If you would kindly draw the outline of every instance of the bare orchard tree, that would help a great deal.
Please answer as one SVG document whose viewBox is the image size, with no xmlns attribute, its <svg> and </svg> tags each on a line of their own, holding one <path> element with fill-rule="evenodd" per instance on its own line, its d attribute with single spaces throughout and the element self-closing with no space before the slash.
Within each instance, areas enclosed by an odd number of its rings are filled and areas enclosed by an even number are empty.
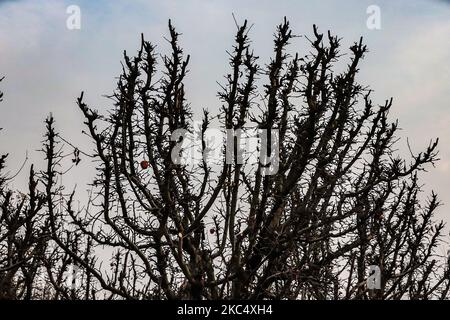
<svg viewBox="0 0 450 320">
<path fill-rule="evenodd" d="M 36 176 L 32 165 L 30 170 L 28 190 L 24 193 L 9 189 L 8 182 L 13 178 L 4 172 L 7 155 L 0 155 L 0 162 L 0 283 L 0 299 L 30 299 L 36 296 L 39 268 L 44 253 L 46 249 L 49 234 L 46 230 L 46 224 L 41 222 L 46 216 L 44 197 L 38 192 Z M 0 91 L 0 103 L 4 94 Z"/>
<path fill-rule="evenodd" d="M 52 299 L 65 299 L 428 299 L 449 297 L 449 270 L 445 260 L 436 253 L 443 248 L 444 223 L 435 221 L 434 215 L 439 203 L 434 193 L 422 201 L 417 174 L 437 161 L 437 141 L 433 141 L 425 151 L 404 160 L 395 154 L 397 123 L 388 120 L 392 99 L 377 107 L 370 98 L 371 91 L 356 81 L 359 66 L 367 50 L 361 39 L 350 47 L 350 58 L 342 72 L 336 71 L 340 53 L 340 39 L 328 33 L 324 37 L 314 25 L 310 53 L 303 56 L 289 54 L 288 45 L 295 37 L 285 19 L 276 29 L 273 57 L 267 66 L 261 67 L 250 46 L 247 21 L 238 28 L 229 61 L 230 69 L 218 95 L 222 105 L 217 117 L 204 110 L 202 123 L 196 123 L 186 98 L 184 82 L 188 71 L 189 56 L 185 57 L 179 43 L 179 35 L 169 21 L 171 53 L 159 59 L 154 46 L 142 38 L 136 57 L 131 57 L 124 51 L 123 71 L 112 96 L 113 106 L 105 116 L 86 104 L 83 92 L 77 101 L 94 148 L 92 159 L 97 171 L 87 205 L 75 209 L 76 192 L 65 195 L 58 181 L 64 157 L 52 117 L 47 120 L 47 133 L 44 146 L 48 167 L 38 175 L 51 241 L 42 262 L 53 287 Z M 63 284 L 68 265 L 78 270 L 72 287 Z M 256 132 L 259 144 L 242 147 L 247 132 Z M 219 152 L 212 144 L 221 142 Z M 211 135 L 215 125 L 220 130 Z"/>
<path fill-rule="evenodd" d="M 60 233 L 57 242 L 51 240 L 51 212 L 48 199 L 52 200 L 52 205 L 58 205 L 62 208 L 63 188 L 52 185 L 52 189 L 47 189 L 49 178 L 48 171 L 56 183 L 55 173 L 59 172 L 58 163 L 52 164 L 54 159 L 63 157 L 60 149 L 47 159 L 51 167 L 39 172 L 35 172 L 33 164 L 30 168 L 28 179 L 28 189 L 23 192 L 11 189 L 9 184 L 25 166 L 25 161 L 18 173 L 13 174 L 5 172 L 5 167 L 7 155 L 0 156 L 0 299 L 78 299 L 89 298 L 91 291 L 89 275 L 82 270 L 74 269 L 73 259 L 56 244 L 61 241 L 71 247 L 77 254 L 89 257 L 89 240 L 86 247 L 77 246 L 82 243 L 78 238 L 78 234 L 71 235 L 70 232 Z M 49 118 L 46 122 L 48 127 L 43 150 L 45 154 L 53 147 L 48 144 L 52 141 L 50 126 L 53 118 Z M 77 281 L 84 281 L 78 287 Z M 0 102 L 3 95 L 0 91 Z M 60 225 L 57 230 L 63 230 Z"/>
</svg>

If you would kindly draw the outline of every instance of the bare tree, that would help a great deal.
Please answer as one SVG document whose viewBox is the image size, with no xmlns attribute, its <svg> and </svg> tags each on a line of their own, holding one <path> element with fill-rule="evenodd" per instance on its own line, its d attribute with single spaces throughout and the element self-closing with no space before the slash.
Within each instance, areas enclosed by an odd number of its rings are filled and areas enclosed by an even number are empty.
<svg viewBox="0 0 450 320">
<path fill-rule="evenodd" d="M 12 174 L 4 172 L 7 155 L 2 155 L 0 161 L 0 299 L 79 299 L 85 296 L 73 287 L 68 281 L 72 275 L 73 259 L 51 240 L 51 232 L 48 199 L 54 197 L 54 190 L 61 196 L 63 187 L 48 191 L 43 183 L 49 179 L 45 171 L 36 173 L 32 164 L 30 168 L 28 181 L 28 189 L 24 192 L 17 191 L 10 188 L 8 183 L 14 179 L 25 166 L 26 160 L 18 173 Z M 78 240 L 78 235 L 71 236 L 69 232 L 59 235 L 73 248 L 77 248 Z M 44 153 L 48 150 L 51 139 L 50 132 L 45 136 Z M 51 155 L 47 159 L 50 163 L 57 155 Z M 52 175 L 56 172 L 57 166 L 52 166 Z M 57 198 L 57 204 L 61 205 L 62 197 Z M 84 273 L 80 272 L 75 276 L 82 277 Z M 50 126 L 51 117 L 46 121 Z M 83 283 L 83 288 L 90 287 Z M 0 102 L 3 95 L 0 91 Z M 89 283 L 88 277 L 84 283 Z M 81 253 L 75 249 L 78 254 L 83 254 Z"/>
<path fill-rule="evenodd" d="M 435 253 L 442 244 L 444 223 L 435 221 L 434 215 L 439 203 L 434 192 L 424 203 L 416 174 L 437 161 L 437 140 L 430 143 L 426 150 L 405 160 L 395 154 L 397 123 L 388 120 L 392 99 L 379 106 L 374 105 L 370 97 L 371 91 L 356 81 L 359 65 L 367 50 L 361 39 L 350 47 L 351 58 L 343 72 L 334 71 L 340 55 L 340 39 L 328 32 L 324 37 L 314 25 L 310 53 L 303 56 L 289 54 L 288 45 L 294 36 L 286 19 L 277 28 L 274 41 L 274 56 L 266 67 L 260 67 L 250 45 L 247 22 L 238 28 L 229 61 L 230 69 L 218 95 L 222 105 L 220 113 L 214 117 L 205 109 L 202 122 L 197 124 L 186 99 L 184 83 L 188 71 L 189 55 L 185 58 L 179 43 L 179 35 L 169 21 L 171 54 L 161 57 L 162 70 L 158 72 L 158 58 L 153 45 L 142 37 L 140 47 L 135 58 L 124 52 L 123 70 L 111 99 L 114 105 L 106 116 L 86 105 L 83 92 L 77 100 L 94 147 L 92 155 L 97 171 L 87 205 L 81 209 L 74 209 L 75 192 L 63 196 L 57 178 L 64 157 L 52 118 L 47 119 L 47 132 L 44 146 L 48 167 L 39 174 L 51 241 L 42 262 L 54 288 L 53 298 L 64 299 L 359 299 L 448 299 L 449 271 L 445 261 Z M 226 138 L 218 163 L 214 163 L 208 131 L 216 122 Z M 175 161 L 185 154 L 189 133 L 199 135 L 200 142 L 189 145 L 203 156 L 191 163 Z M 241 148 L 242 132 L 259 132 L 260 147 L 252 152 Z M 80 283 L 68 289 L 63 282 L 68 265 L 76 266 Z M 369 268 L 380 270 L 380 287 L 368 287 Z M 278 161 L 268 162 L 274 152 L 279 154 Z M 255 164 L 251 162 L 255 153 L 262 156 Z M 261 149 L 269 150 L 267 156 L 262 155 Z M 109 254 L 110 265 L 104 265 Z"/>
<path fill-rule="evenodd" d="M 46 249 L 48 236 L 45 224 L 41 222 L 46 215 L 44 198 L 37 190 L 37 179 L 32 165 L 30 169 L 28 189 L 26 193 L 11 190 L 6 183 L 13 178 L 8 176 L 4 172 L 7 155 L 1 155 L 0 160 L 0 205 L 1 209 L 0 216 L 0 299 L 30 299 L 37 296 L 37 276 L 43 255 Z M 0 91 L 0 102 L 3 95 Z"/>
</svg>

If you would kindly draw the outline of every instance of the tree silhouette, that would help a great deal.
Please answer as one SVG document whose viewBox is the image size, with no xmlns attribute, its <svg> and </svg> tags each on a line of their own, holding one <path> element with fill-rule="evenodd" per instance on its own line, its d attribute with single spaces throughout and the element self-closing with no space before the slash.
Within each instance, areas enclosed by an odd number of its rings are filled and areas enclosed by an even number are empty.
<svg viewBox="0 0 450 320">
<path fill-rule="evenodd" d="M 42 258 L 47 248 L 49 237 L 45 224 L 41 222 L 46 215 L 44 198 L 38 193 L 36 176 L 32 165 L 30 169 L 29 180 L 29 187 L 26 194 L 11 190 L 7 184 L 12 177 L 7 176 L 4 172 L 7 155 L 1 155 L 0 160 L 0 255 L 0 299 L 32 299 L 34 287 L 37 280 Z M 0 103 L 4 94 L 0 91 Z"/>
<path fill-rule="evenodd" d="M 74 207 L 75 192 L 66 195 L 56 179 L 63 170 L 64 148 L 51 116 L 46 121 L 47 130 L 43 149 L 48 164 L 37 179 L 32 168 L 26 204 L 10 203 L 1 186 L 0 250 L 20 262 L 27 250 L 31 269 L 21 266 L 24 279 L 40 270 L 52 288 L 38 291 L 43 297 L 59 299 L 352 299 L 415 299 L 448 298 L 449 268 L 436 251 L 442 244 L 444 223 L 435 221 L 434 214 L 439 202 L 433 192 L 425 202 L 419 200 L 421 191 L 416 174 L 437 160 L 437 139 L 426 150 L 405 160 L 397 156 L 395 151 L 397 124 L 388 120 L 392 99 L 379 106 L 373 104 L 370 90 L 356 82 L 359 65 L 367 50 L 361 39 L 350 47 L 351 58 L 343 72 L 335 71 L 340 55 L 340 39 L 330 33 L 325 36 L 314 26 L 310 53 L 304 56 L 289 54 L 287 48 L 294 36 L 286 19 L 276 28 L 273 57 L 267 66 L 261 67 L 250 46 L 247 21 L 238 27 L 229 61 L 230 69 L 218 94 L 222 107 L 217 117 L 204 110 L 202 123 L 196 123 L 185 95 L 184 82 L 188 71 L 189 55 L 185 58 L 179 43 L 179 35 L 169 21 L 171 54 L 161 57 L 162 71 L 157 69 L 159 60 L 153 45 L 142 37 L 140 47 L 135 58 L 124 52 L 123 70 L 112 96 L 113 106 L 106 116 L 87 105 L 82 92 L 77 101 L 94 148 L 91 156 L 97 171 L 87 205 L 80 209 Z M 39 222 L 29 226 L 34 241 L 16 244 L 8 240 L 18 228 L 11 225 L 11 206 L 18 218 Z M 0 287 L 13 292 L 9 297 L 26 298 L 6 275 L 13 264 L 2 259 L 0 263 Z M 221 129 L 225 142 L 217 154 L 212 146 L 209 131 L 215 123 Z M 257 149 L 240 146 L 246 132 L 257 132 L 260 142 Z M 373 288 L 367 285 L 371 265 L 380 271 L 380 287 Z M 185 161 L 188 149 L 202 155 L 195 161 Z M 68 270 L 79 280 L 67 285 Z M 199 142 L 189 142 L 192 135 L 200 137 Z M 79 152 L 76 148 L 74 163 L 79 163 Z M 36 279 L 24 282 L 39 287 Z M 45 239 L 41 248 L 37 239 Z"/>
</svg>

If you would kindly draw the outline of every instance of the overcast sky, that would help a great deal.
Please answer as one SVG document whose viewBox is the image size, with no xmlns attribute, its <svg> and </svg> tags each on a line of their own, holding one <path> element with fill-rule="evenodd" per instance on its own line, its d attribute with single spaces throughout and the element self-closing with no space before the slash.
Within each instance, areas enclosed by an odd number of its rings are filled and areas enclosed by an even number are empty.
<svg viewBox="0 0 450 320">
<path fill-rule="evenodd" d="M 116 77 L 120 72 L 120 60 L 124 49 L 131 53 L 137 50 L 141 32 L 163 52 L 168 48 L 163 36 L 167 36 L 167 22 L 170 17 L 181 34 L 181 43 L 187 53 L 191 54 L 190 72 L 187 81 L 187 96 L 195 113 L 205 107 L 216 112 L 221 104 L 216 97 L 217 83 L 228 70 L 226 50 L 230 49 L 236 29 L 232 12 L 240 22 L 247 18 L 253 26 L 251 30 L 252 45 L 262 64 L 267 63 L 272 51 L 272 36 L 276 26 L 286 15 L 295 33 L 301 35 L 311 35 L 313 22 L 323 31 L 331 29 L 333 33 L 343 38 L 343 51 L 362 35 L 370 51 L 361 65 L 360 82 L 370 86 L 374 91 L 373 100 L 381 104 L 388 98 L 393 97 L 392 121 L 398 117 L 401 129 L 400 152 L 405 152 L 407 137 L 414 151 L 422 150 L 432 138 L 440 137 L 440 163 L 422 178 L 426 190 L 435 190 L 447 206 L 440 209 L 440 216 L 449 222 L 450 196 L 450 1 L 424 0 L 383 1 L 379 0 L 315 1 L 213 1 L 164 1 L 124 0 L 120 1 L 0 0 L 0 75 L 6 76 L 0 87 L 5 94 L 4 102 L 0 104 L 0 127 L 4 128 L 0 135 L 0 154 L 10 152 L 9 167 L 12 172 L 18 168 L 28 150 L 31 160 L 35 159 L 44 129 L 43 120 L 49 112 L 53 112 L 62 135 L 85 146 L 81 132 L 83 119 L 74 102 L 81 91 L 85 91 L 86 101 L 104 111 L 108 109 L 109 101 L 101 96 L 113 92 Z M 78 5 L 81 10 L 81 30 L 70 30 L 66 28 L 67 8 L 71 5 Z M 369 5 L 378 5 L 381 15 L 381 30 L 368 30 L 366 23 L 368 16 L 366 10 Z M 293 42 L 291 49 L 305 55 L 305 38 L 298 38 Z M 82 183 L 82 167 L 68 183 Z M 18 183 L 25 181 L 26 175 L 21 173 Z"/>
</svg>

